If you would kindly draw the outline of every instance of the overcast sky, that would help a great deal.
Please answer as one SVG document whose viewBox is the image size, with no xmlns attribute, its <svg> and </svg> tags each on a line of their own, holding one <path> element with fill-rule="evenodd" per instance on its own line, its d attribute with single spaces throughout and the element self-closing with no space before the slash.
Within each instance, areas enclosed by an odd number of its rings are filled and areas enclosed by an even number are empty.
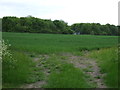
<svg viewBox="0 0 120 90">
<path fill-rule="evenodd" d="M 32 15 L 32 16 L 44 19 L 49 19 L 53 20 L 57 19 L 59 20 L 63 20 L 69 24 L 70 25 L 74 23 L 98 23 L 105 24 L 109 23 L 111 24 L 118 25 L 118 1 L 120 0 L 0 0 L 0 8 L 1 14 L 0 12 L 0 17 L 6 16 L 10 16 L 25 17 L 25 16 Z"/>
</svg>

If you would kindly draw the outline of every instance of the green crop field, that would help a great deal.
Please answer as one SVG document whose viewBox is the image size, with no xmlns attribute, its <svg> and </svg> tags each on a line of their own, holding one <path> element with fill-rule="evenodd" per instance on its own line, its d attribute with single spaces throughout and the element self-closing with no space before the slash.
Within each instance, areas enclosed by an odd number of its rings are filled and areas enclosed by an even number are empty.
<svg viewBox="0 0 120 90">
<path fill-rule="evenodd" d="M 9 56 L 3 56 L 3 86 L 4 88 L 9 87 L 18 87 L 37 88 L 94 88 L 99 87 L 97 88 L 104 87 L 102 88 L 109 87 L 118 87 L 118 80 L 117 76 L 118 70 L 118 62 L 117 57 L 118 53 L 117 49 L 118 43 L 118 37 L 116 36 L 108 36 L 86 35 L 77 35 L 49 34 L 45 34 L 23 33 L 13 33 L 3 32 L 2 35 L 3 40 L 8 44 L 12 44 L 8 48 L 9 52 L 13 55 L 12 56 L 16 61 L 13 60 L 13 63 L 11 63 Z M 98 74 L 93 74 L 96 73 Z"/>
<path fill-rule="evenodd" d="M 23 33 L 3 33 L 2 36 L 3 34 L 3 39 L 7 41 L 8 39 L 8 42 L 12 45 L 11 48 L 13 49 L 25 51 L 32 52 L 42 53 L 46 53 L 63 52 L 74 52 L 84 50 L 89 50 L 102 48 L 116 46 L 118 42 L 118 37 L 116 36 L 103 36 L 81 35 L 70 35 L 54 34 L 39 34 Z"/>
</svg>

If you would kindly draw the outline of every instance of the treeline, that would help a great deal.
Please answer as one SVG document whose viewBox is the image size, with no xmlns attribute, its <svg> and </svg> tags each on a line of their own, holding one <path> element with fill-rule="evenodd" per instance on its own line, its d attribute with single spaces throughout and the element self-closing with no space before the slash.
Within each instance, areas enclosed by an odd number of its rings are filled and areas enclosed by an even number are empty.
<svg viewBox="0 0 120 90">
<path fill-rule="evenodd" d="M 73 32 L 67 24 L 67 23 L 61 20 L 55 20 L 53 21 L 45 19 L 41 19 L 30 16 L 26 17 L 19 17 L 21 18 L 13 17 L 3 17 L 2 22 L 3 26 L 2 24 L 3 28 L 2 26 L 3 30 L 3 32 L 22 32 L 37 33 L 49 33 L 62 34 L 73 33 Z"/>
<path fill-rule="evenodd" d="M 76 32 L 76 34 L 85 34 L 98 35 L 120 35 L 120 32 L 117 31 L 119 31 L 118 26 L 108 24 L 104 25 L 102 25 L 98 23 L 76 23 L 78 24 L 73 24 L 71 27 L 72 30 Z"/>
<path fill-rule="evenodd" d="M 70 26 L 65 22 L 62 20 L 55 20 L 53 21 L 48 19 L 44 19 L 36 18 L 31 16 L 23 17 L 19 17 L 21 18 L 8 16 L 7 17 L 3 17 L 2 20 L 2 31 L 5 32 L 21 32 L 38 33 L 45 33 L 62 34 L 83 34 L 100 35 L 118 35 L 119 31 L 118 33 L 118 27 L 114 25 L 106 24 L 107 25 L 102 25 L 98 23 L 77 23 Z"/>
</svg>

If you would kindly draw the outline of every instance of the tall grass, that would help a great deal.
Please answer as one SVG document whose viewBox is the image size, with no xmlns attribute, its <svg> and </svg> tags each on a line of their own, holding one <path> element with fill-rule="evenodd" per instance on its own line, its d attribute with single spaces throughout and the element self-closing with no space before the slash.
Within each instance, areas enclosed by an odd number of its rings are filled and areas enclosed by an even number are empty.
<svg viewBox="0 0 120 90">
<path fill-rule="evenodd" d="M 32 66 L 34 66 L 34 64 L 31 59 L 22 53 L 20 52 L 13 51 L 11 52 L 12 54 L 12 58 L 15 58 L 13 59 L 17 61 L 13 62 L 15 61 L 11 62 L 11 61 L 9 57 L 10 56 L 7 56 L 3 57 L 3 60 L 2 67 L 3 65 L 2 70 L 2 76 L 3 84 L 3 88 L 6 87 L 11 87 L 9 88 L 13 87 L 17 87 L 22 84 L 25 83 L 30 76 L 30 74 L 32 71 Z"/>
<path fill-rule="evenodd" d="M 96 58 L 98 62 L 98 64 L 99 64 L 101 69 L 101 73 L 106 74 L 104 77 L 105 82 L 108 87 L 110 87 L 117 88 L 118 86 L 118 49 L 116 48 L 109 48 L 107 49 L 102 49 L 98 51 L 93 51 L 90 56 L 93 58 Z"/>
</svg>

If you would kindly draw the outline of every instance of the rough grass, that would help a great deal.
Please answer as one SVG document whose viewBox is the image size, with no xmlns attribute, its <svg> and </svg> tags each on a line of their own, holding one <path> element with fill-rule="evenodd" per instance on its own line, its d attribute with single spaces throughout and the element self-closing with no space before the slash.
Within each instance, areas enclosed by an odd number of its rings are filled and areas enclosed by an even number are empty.
<svg viewBox="0 0 120 90">
<path fill-rule="evenodd" d="M 48 84 L 44 87 L 47 88 L 90 88 L 90 86 L 87 82 L 86 80 L 85 82 L 85 76 L 80 69 L 75 68 L 71 65 L 67 64 L 61 67 L 63 68 L 62 71 L 60 73 L 54 72 L 51 74 L 50 75 L 48 80 Z"/>
<path fill-rule="evenodd" d="M 95 58 L 96 58 L 99 64 L 101 69 L 101 73 L 104 73 L 105 74 L 104 79 L 105 82 L 108 87 L 110 87 L 117 88 L 118 86 L 118 49 L 116 48 L 109 48 L 107 49 L 102 49 L 98 51 L 92 51 L 90 55 L 90 57 Z"/>
<path fill-rule="evenodd" d="M 3 84 L 3 88 L 10 87 L 10 88 L 13 87 L 17 87 L 22 84 L 25 83 L 30 76 L 31 71 L 32 73 L 32 68 L 34 65 L 34 64 L 31 59 L 24 54 L 20 52 L 12 51 L 12 57 L 16 60 L 15 64 L 14 62 L 10 62 L 10 58 L 8 57 L 3 57 L 3 60 L 2 67 L 3 65 L 2 69 L 2 73 L 3 77 L 2 75 Z"/>
<path fill-rule="evenodd" d="M 65 59 L 67 58 L 65 57 L 64 57 L 54 54 L 55 55 L 51 55 L 51 59 L 50 57 L 47 61 L 41 61 L 42 64 L 44 62 L 44 65 L 46 69 L 49 69 L 49 73 L 50 73 L 49 77 L 47 79 L 47 84 L 44 86 L 42 87 L 47 88 L 89 88 L 91 87 L 90 83 L 89 85 L 85 78 L 86 75 L 84 74 L 83 73 L 80 69 L 76 68 L 71 64 L 67 63 Z"/>
<path fill-rule="evenodd" d="M 114 46 L 116 46 L 118 41 L 118 37 L 116 36 L 102 36 L 86 35 L 69 35 L 53 34 L 39 34 L 23 33 L 8 33 L 4 32 L 3 35 L 3 39 L 8 40 L 12 45 L 12 47 L 11 48 L 15 50 L 27 51 L 28 52 L 44 53 L 48 54 L 49 53 L 66 52 L 74 52 L 84 50 L 90 50 L 102 48 Z"/>
</svg>

